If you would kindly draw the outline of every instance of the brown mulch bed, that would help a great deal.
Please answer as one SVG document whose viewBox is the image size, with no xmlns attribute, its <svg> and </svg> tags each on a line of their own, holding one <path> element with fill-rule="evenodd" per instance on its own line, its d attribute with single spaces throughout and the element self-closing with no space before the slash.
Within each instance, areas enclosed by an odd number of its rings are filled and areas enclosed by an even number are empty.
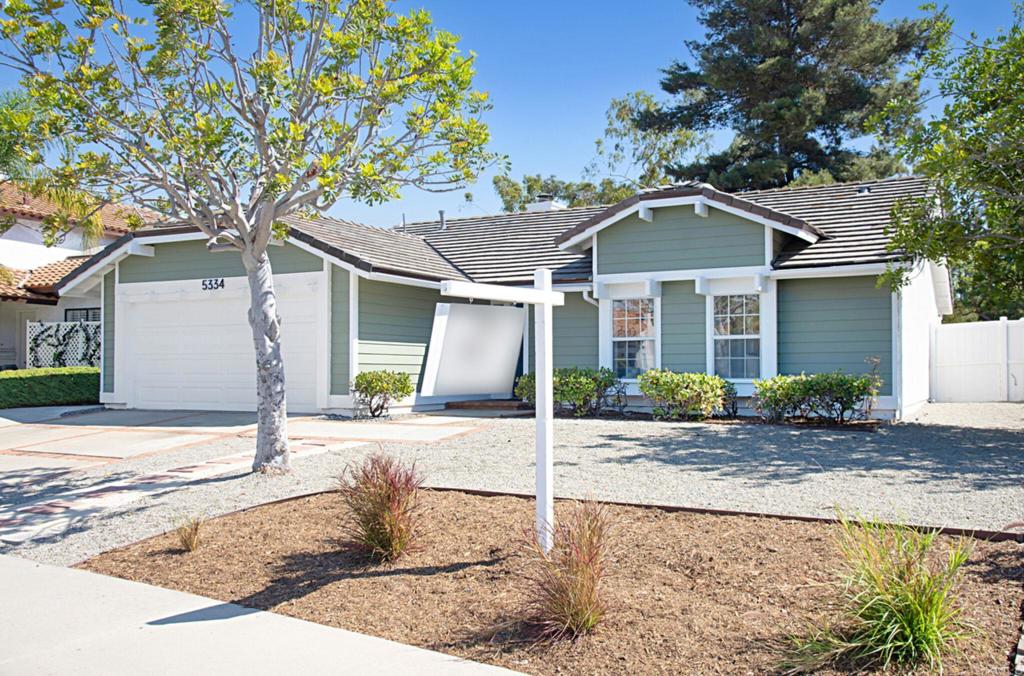
<svg viewBox="0 0 1024 676">
<path fill-rule="evenodd" d="M 337 542 L 344 509 L 337 494 L 328 493 L 267 505 L 213 520 L 205 525 L 199 551 L 183 554 L 171 533 L 93 558 L 81 568 L 255 607 L 532 673 L 763 673 L 776 671 L 786 636 L 805 632 L 809 622 L 827 617 L 837 565 L 832 525 L 740 516 L 717 516 L 624 506 L 608 507 L 616 522 L 615 554 L 606 588 L 612 611 L 596 633 L 576 642 L 536 644 L 516 621 L 523 606 L 527 549 L 523 543 L 533 518 L 533 502 L 518 497 L 485 497 L 445 491 L 426 491 L 423 500 L 423 532 L 418 549 L 392 566 L 370 565 Z M 976 541 L 961 593 L 965 618 L 981 631 L 962 647 L 963 653 L 946 660 L 947 674 L 1007 674 L 1020 626 L 1024 564 L 1020 543 Z"/>
</svg>

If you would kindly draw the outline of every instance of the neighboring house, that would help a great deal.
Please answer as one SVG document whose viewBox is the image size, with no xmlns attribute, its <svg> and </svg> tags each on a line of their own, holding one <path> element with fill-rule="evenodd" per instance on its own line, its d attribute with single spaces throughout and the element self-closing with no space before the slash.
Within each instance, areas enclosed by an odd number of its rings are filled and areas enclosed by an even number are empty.
<svg viewBox="0 0 1024 676">
<path fill-rule="evenodd" d="M 96 243 L 85 242 L 80 228 L 73 228 L 54 246 L 45 246 L 43 235 L 42 220 L 58 211 L 47 199 L 35 197 L 12 183 L 0 183 L 0 216 L 8 227 L 0 236 L 0 264 L 8 273 L 0 279 L 0 368 L 25 368 L 27 358 L 26 329 L 28 322 L 99 321 L 100 306 L 98 290 L 58 297 L 54 287 L 63 277 L 98 251 L 129 231 L 125 218 L 125 208 L 112 205 L 105 206 L 100 213 L 105 231 Z"/>
<path fill-rule="evenodd" d="M 435 331 L 442 281 L 457 280 L 506 285 L 529 285 L 536 268 L 549 267 L 567 302 L 554 313 L 554 366 L 612 367 L 630 383 L 646 368 L 715 372 L 735 382 L 741 397 L 750 395 L 753 380 L 781 373 L 869 370 L 867 358 L 877 358 L 884 383 L 876 408 L 880 415 L 901 417 L 928 399 L 929 327 L 952 309 L 948 273 L 937 263 L 917 263 L 910 285 L 897 294 L 877 285 L 877 276 L 899 257 L 886 249 L 890 209 L 899 198 L 926 195 L 925 180 L 911 176 L 880 181 L 729 194 L 698 183 L 647 191 L 609 207 L 564 209 L 550 201 L 532 205 L 527 212 L 407 225 L 404 231 L 379 229 L 328 218 L 290 218 L 288 240 L 270 251 L 283 323 L 283 342 L 290 411 L 351 412 L 350 380 L 361 370 L 389 368 L 410 372 L 419 385 Z M 102 288 L 103 348 L 102 401 L 114 406 L 149 408 L 253 409 L 254 361 L 246 315 L 248 292 L 241 261 L 232 253 L 206 253 L 202 235 L 191 228 L 157 228 L 127 234 L 64 277 L 55 287 L 60 294 Z M 419 390 L 405 405 L 428 407 L 457 397 L 432 396 Z M 530 330 L 522 338 L 521 370 L 532 368 Z"/>
</svg>

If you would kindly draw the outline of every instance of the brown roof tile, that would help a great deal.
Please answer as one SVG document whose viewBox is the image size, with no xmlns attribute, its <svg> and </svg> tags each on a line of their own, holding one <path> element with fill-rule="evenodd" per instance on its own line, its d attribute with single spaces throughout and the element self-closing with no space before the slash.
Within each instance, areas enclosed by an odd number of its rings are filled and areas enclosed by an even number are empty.
<svg viewBox="0 0 1024 676">
<path fill-rule="evenodd" d="M 36 197 L 19 186 L 9 182 L 2 182 L 0 186 L 0 211 L 14 216 L 37 220 L 41 220 L 57 212 L 58 207 L 44 197 Z M 106 204 L 102 207 L 99 212 L 105 231 L 114 234 L 122 234 L 130 231 L 128 220 L 130 213 L 137 213 L 148 223 L 159 221 L 159 214 L 144 208 L 127 205 Z"/>
</svg>

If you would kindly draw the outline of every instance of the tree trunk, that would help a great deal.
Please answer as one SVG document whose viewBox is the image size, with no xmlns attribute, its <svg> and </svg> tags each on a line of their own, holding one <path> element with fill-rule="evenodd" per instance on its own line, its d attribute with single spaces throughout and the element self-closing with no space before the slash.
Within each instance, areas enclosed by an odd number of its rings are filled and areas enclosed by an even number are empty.
<svg viewBox="0 0 1024 676">
<path fill-rule="evenodd" d="M 257 385 L 257 410 L 258 418 L 256 452 L 252 467 L 254 472 L 287 472 L 290 468 L 290 458 L 287 431 L 285 375 L 280 336 L 280 318 L 278 314 L 270 261 L 266 253 L 256 255 L 247 249 L 242 255 L 247 274 L 250 291 L 251 303 L 248 316 L 255 346 Z"/>
</svg>

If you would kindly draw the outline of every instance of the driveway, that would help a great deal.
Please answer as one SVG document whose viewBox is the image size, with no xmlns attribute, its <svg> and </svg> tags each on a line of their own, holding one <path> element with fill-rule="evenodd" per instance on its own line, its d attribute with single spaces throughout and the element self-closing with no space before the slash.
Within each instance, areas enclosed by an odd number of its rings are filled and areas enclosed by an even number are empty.
<svg viewBox="0 0 1024 676">
<path fill-rule="evenodd" d="M 255 432 L 255 414 L 226 412 L 118 410 L 52 410 L 52 416 L 41 410 L 8 411 L 0 420 L 0 541 L 11 544 L 58 539 L 77 529 L 85 529 L 94 517 L 115 515 L 143 500 L 247 474 L 251 465 Z M 341 421 L 309 416 L 290 417 L 289 430 L 293 459 L 299 464 L 314 456 L 360 447 L 372 442 L 428 444 L 471 432 L 477 428 L 473 418 L 436 416 L 409 416 L 393 421 Z M 250 504 L 258 504 L 265 495 L 250 495 Z M 196 512 L 215 512 L 207 506 L 200 505 Z M 336 477 L 342 467 L 336 467 L 331 476 Z"/>
</svg>

